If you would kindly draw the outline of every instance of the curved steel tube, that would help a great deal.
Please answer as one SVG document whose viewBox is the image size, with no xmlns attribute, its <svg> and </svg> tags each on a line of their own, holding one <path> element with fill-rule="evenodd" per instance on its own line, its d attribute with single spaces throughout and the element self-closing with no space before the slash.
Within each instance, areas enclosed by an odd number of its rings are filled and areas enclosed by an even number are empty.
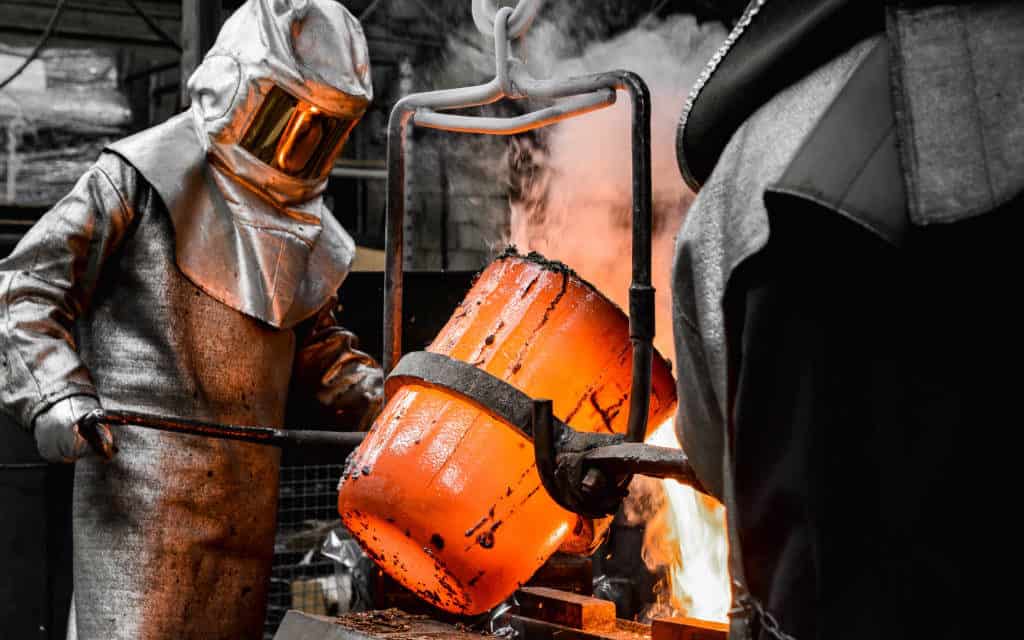
<svg viewBox="0 0 1024 640">
<path fill-rule="evenodd" d="M 424 109 L 416 112 L 412 120 L 415 125 L 427 128 L 466 133 L 483 133 L 493 135 L 513 135 L 532 130 L 609 106 L 615 103 L 615 92 L 608 90 L 600 90 L 596 92 L 570 98 L 543 109 L 519 116 L 503 118 L 493 117 L 464 116 L 442 113 Z"/>
<path fill-rule="evenodd" d="M 536 467 L 542 484 L 553 499 L 566 510 L 589 517 L 601 517 L 615 512 L 630 480 L 634 474 L 658 478 L 671 478 L 700 492 L 706 493 L 685 453 L 680 449 L 623 441 L 621 436 L 578 432 L 554 420 L 550 400 L 532 400 L 531 415 Z"/>
<path fill-rule="evenodd" d="M 539 399 L 532 402 L 532 428 L 537 469 L 542 484 L 547 492 L 559 505 L 568 510 L 575 511 L 577 507 L 567 502 L 555 480 L 556 456 L 556 442 L 558 435 L 555 430 L 551 400 Z"/>
<path fill-rule="evenodd" d="M 613 103 L 601 90 L 627 91 L 631 97 L 632 197 L 632 275 L 629 310 L 631 341 L 633 345 L 631 394 L 627 441 L 640 442 L 646 434 L 649 413 L 654 330 L 654 290 L 651 284 L 651 255 L 652 213 L 650 146 L 650 97 L 648 87 L 637 74 L 627 71 L 613 71 L 563 80 L 537 80 L 530 77 L 523 66 L 507 57 L 507 37 L 515 37 L 520 26 L 515 23 L 517 14 L 540 1 L 523 0 L 514 11 L 508 8 L 498 9 L 493 26 L 496 45 L 496 77 L 487 83 L 473 87 L 413 94 L 399 101 L 391 112 L 388 131 L 388 189 L 385 251 L 386 255 L 383 365 L 386 373 L 392 369 L 401 355 L 404 223 L 405 219 L 405 171 L 404 142 L 409 123 L 440 129 L 505 135 L 536 128 Z M 574 97 L 578 100 L 510 119 L 470 117 L 436 113 L 432 111 L 488 104 L 506 98 L 532 97 L 546 99 Z M 478 0 L 473 9 L 494 7 L 492 0 Z"/>
<path fill-rule="evenodd" d="M 363 432 L 341 432 L 326 430 L 294 430 L 260 426 L 233 425 L 186 419 L 176 417 L 130 412 L 95 410 L 80 419 L 78 427 L 83 436 L 97 452 L 101 450 L 96 433 L 98 425 L 143 428 L 188 435 L 269 445 L 280 447 L 322 446 L 356 448 L 367 435 Z"/>
<path fill-rule="evenodd" d="M 625 444 L 614 444 L 594 449 L 584 454 L 584 464 L 597 468 L 610 475 L 627 474 L 636 474 L 659 478 L 671 478 L 682 484 L 692 487 L 699 492 L 706 493 L 683 450 L 652 445 L 635 443 Z"/>
<path fill-rule="evenodd" d="M 619 70 L 578 77 L 562 81 L 536 80 L 530 77 L 521 65 L 514 64 L 511 73 L 515 88 L 532 97 L 557 98 L 605 88 L 628 92 L 632 109 L 631 134 L 632 158 L 632 277 L 629 302 L 630 336 L 633 344 L 632 381 L 627 436 L 628 442 L 641 442 L 646 435 L 650 401 L 651 374 L 653 359 L 653 339 L 655 332 L 654 293 L 651 280 L 652 186 L 650 155 L 651 118 L 649 89 L 641 78 L 633 72 Z"/>
</svg>

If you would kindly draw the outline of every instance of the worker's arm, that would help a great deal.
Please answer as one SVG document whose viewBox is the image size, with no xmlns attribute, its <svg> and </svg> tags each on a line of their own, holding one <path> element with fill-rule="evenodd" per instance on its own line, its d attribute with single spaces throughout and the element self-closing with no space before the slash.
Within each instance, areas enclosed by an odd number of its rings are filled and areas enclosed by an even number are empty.
<svg viewBox="0 0 1024 640">
<path fill-rule="evenodd" d="M 27 429 L 33 429 L 41 455 L 51 461 L 73 461 L 90 450 L 75 428 L 79 418 L 100 406 L 95 386 L 77 351 L 74 327 L 76 321 L 89 307 L 104 266 L 130 231 L 136 211 L 124 194 L 135 192 L 135 172 L 114 156 L 105 153 L 78 182 L 73 190 L 31 228 L 8 258 L 0 263 L 0 407 Z M 108 454 L 113 450 L 109 432 L 103 432 Z"/>
<path fill-rule="evenodd" d="M 383 371 L 372 357 L 358 349 L 358 338 L 339 324 L 336 315 L 337 301 L 333 298 L 315 317 L 299 326 L 296 331 L 299 341 L 295 362 L 290 403 L 290 425 L 300 421 L 305 426 L 329 426 L 365 431 L 380 410 L 383 400 Z"/>
</svg>

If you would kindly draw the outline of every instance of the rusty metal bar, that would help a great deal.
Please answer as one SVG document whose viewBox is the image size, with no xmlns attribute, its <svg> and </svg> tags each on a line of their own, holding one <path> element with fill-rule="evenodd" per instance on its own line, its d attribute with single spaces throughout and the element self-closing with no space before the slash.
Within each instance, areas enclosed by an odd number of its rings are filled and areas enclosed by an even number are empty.
<svg viewBox="0 0 1024 640">
<path fill-rule="evenodd" d="M 526 132 L 612 105 L 615 101 L 615 92 L 607 90 L 600 90 L 593 93 L 573 97 L 546 108 L 516 117 L 493 118 L 489 117 L 465 116 L 441 113 L 426 109 L 419 110 L 414 114 L 413 123 L 421 127 L 464 133 L 481 133 L 495 135 L 512 135 Z"/>
<path fill-rule="evenodd" d="M 346 432 L 311 430 L 291 430 L 257 426 L 228 425 L 141 413 L 95 410 L 86 415 L 79 423 L 78 427 L 82 435 L 97 451 L 101 451 L 97 429 L 99 425 L 148 428 L 167 432 L 284 447 L 319 446 L 354 448 L 360 444 L 365 436 L 364 432 Z"/>
<path fill-rule="evenodd" d="M 506 614 L 503 618 L 510 628 L 518 634 L 517 638 L 528 638 L 532 640 L 650 640 L 650 626 L 635 622 L 621 619 L 616 620 L 614 628 L 606 630 L 580 630 L 569 627 L 514 614 Z"/>
<path fill-rule="evenodd" d="M 640 474 L 651 477 L 672 479 L 706 493 L 696 475 L 685 453 L 680 449 L 634 443 L 625 443 L 606 446 L 593 449 L 583 454 L 583 464 L 597 468 L 610 475 Z"/>
<path fill-rule="evenodd" d="M 558 504 L 569 511 L 589 517 L 597 517 L 614 512 L 633 474 L 662 478 L 672 478 L 701 492 L 705 492 L 683 450 L 638 443 L 623 442 L 622 436 L 578 432 L 553 417 L 551 411 L 551 401 L 534 399 L 532 417 L 536 467 L 543 486 Z"/>
</svg>

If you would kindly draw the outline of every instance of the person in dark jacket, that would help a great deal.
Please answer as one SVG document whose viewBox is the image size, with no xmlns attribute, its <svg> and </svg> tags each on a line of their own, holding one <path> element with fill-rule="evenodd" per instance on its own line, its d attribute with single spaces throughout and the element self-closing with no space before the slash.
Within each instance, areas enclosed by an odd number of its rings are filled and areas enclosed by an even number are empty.
<svg viewBox="0 0 1024 640">
<path fill-rule="evenodd" d="M 79 429 L 82 417 L 97 409 L 130 411 L 230 424 L 284 426 L 287 406 L 321 406 L 327 420 L 355 422 L 381 405 L 383 376 L 379 367 L 335 321 L 336 295 L 354 256 L 354 242 L 325 207 L 321 196 L 335 158 L 372 97 L 367 46 L 358 20 L 331 0 L 249 0 L 225 24 L 216 43 L 189 81 L 191 109 L 158 126 L 111 145 L 65 197 L 28 232 L 0 269 L 0 407 L 34 434 L 41 454 L 50 461 L 77 461 L 74 500 L 74 577 L 77 635 L 81 640 L 261 638 L 275 531 L 279 451 L 272 447 L 129 428 L 103 429 L 99 446 L 109 462 L 93 456 Z"/>
<path fill-rule="evenodd" d="M 1009 346 L 1003 283 L 1020 237 L 1024 188 L 1024 7 L 1018 2 L 876 3 L 841 0 L 754 0 L 733 17 L 736 27 L 690 94 L 677 136 L 683 177 L 699 192 L 679 236 L 673 276 L 673 303 L 680 406 L 676 429 L 704 486 L 727 505 L 733 587 L 732 638 L 961 638 L 960 618 L 948 609 L 960 600 L 959 552 L 969 545 L 959 529 L 977 516 L 965 510 L 961 479 L 978 478 L 958 450 L 958 439 L 977 430 L 983 406 L 1007 407 L 997 390 L 998 358 Z"/>
</svg>

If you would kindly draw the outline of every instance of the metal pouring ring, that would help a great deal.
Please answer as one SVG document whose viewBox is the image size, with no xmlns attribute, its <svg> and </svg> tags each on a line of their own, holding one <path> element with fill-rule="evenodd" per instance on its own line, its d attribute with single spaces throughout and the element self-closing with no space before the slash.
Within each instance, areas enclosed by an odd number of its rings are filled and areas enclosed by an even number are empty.
<svg viewBox="0 0 1024 640">
<path fill-rule="evenodd" d="M 519 0 L 508 20 L 508 39 L 514 39 L 523 35 L 539 12 L 543 0 Z M 495 0 L 473 0 L 472 9 L 473 18 L 478 30 L 486 36 L 491 36 L 494 31 L 494 22 L 498 9 Z"/>
<path fill-rule="evenodd" d="M 509 383 L 471 364 L 434 352 L 420 351 L 406 354 L 389 375 L 385 383 L 388 397 L 392 396 L 402 384 L 409 382 L 423 383 L 450 391 L 482 408 L 518 430 L 526 437 L 532 440 L 533 436 L 531 415 L 533 399 Z M 559 419 L 552 418 L 557 425 L 566 426 Z"/>
</svg>

